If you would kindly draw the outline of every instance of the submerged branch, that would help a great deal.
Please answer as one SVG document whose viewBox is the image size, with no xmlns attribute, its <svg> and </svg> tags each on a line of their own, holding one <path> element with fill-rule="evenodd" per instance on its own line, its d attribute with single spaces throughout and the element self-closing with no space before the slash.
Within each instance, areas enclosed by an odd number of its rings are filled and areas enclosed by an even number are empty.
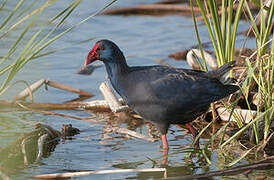
<svg viewBox="0 0 274 180">
<path fill-rule="evenodd" d="M 164 172 L 164 178 L 166 178 L 166 168 L 149 168 L 145 169 L 125 169 L 111 170 L 107 170 L 89 171 L 80 172 L 64 173 L 59 173 L 51 174 L 37 175 L 32 177 L 34 178 L 41 179 L 58 178 L 67 178 L 75 176 L 84 176 L 88 175 L 105 174 L 121 173 L 125 173 L 136 172 L 136 173 L 143 172 Z"/>
<path fill-rule="evenodd" d="M 78 102 L 60 103 L 37 103 L 23 102 L 25 101 L 19 102 L 22 104 L 30 108 L 35 109 L 54 110 L 69 110 L 82 108 L 87 110 L 105 112 L 110 111 L 110 108 L 108 104 L 105 100 L 94 100 L 96 101 L 84 102 Z M 18 104 L 14 103 L 10 101 L 0 100 L 0 106 L 2 106 L 5 108 L 14 107 L 18 107 Z"/>
<path fill-rule="evenodd" d="M 34 83 L 30 86 L 25 89 L 19 93 L 14 97 L 13 102 L 24 99 L 29 96 L 32 96 L 33 92 L 34 92 L 40 88 L 41 86 L 45 84 L 46 85 L 60 89 L 71 92 L 79 94 L 81 96 L 91 97 L 95 96 L 94 94 L 84 91 L 83 90 L 68 86 L 57 82 L 43 79 L 40 80 Z"/>
<path fill-rule="evenodd" d="M 69 118 L 77 120 L 85 121 L 94 123 L 104 125 L 104 123 L 102 123 L 95 121 L 91 119 L 87 119 L 81 118 L 74 116 L 68 115 L 57 113 L 47 111 L 35 109 L 32 109 L 18 102 L 15 103 L 17 104 L 21 107 L 25 109 L 30 111 L 43 113 L 46 114 L 58 116 L 63 117 Z"/>
<path fill-rule="evenodd" d="M 139 5 L 131 7 L 125 8 L 120 8 L 107 10 L 102 14 L 107 15 L 163 15 L 167 14 L 186 15 L 191 15 L 191 8 L 188 6 L 181 6 L 169 4 L 142 4 L 144 5 Z M 194 10 L 194 11 L 199 13 L 200 12 L 199 8 L 195 7 Z"/>
<path fill-rule="evenodd" d="M 42 79 L 34 83 L 30 86 L 26 88 L 26 89 L 22 91 L 14 97 L 13 102 L 17 101 L 18 100 L 24 99 L 29 96 L 32 96 L 33 92 L 34 92 L 40 88 L 46 81 L 45 79 Z"/>
<path fill-rule="evenodd" d="M 109 127 L 105 129 L 108 132 L 117 133 L 124 134 L 134 137 L 148 141 L 153 142 L 154 142 L 156 141 L 157 140 L 151 137 L 148 137 L 144 135 L 134 131 L 130 130 L 126 128 L 120 127 Z"/>
<path fill-rule="evenodd" d="M 115 113 L 128 110 L 130 108 L 127 106 L 122 106 L 122 105 L 112 90 L 110 86 L 107 82 L 103 82 L 100 86 L 99 88 L 104 97 L 107 102 L 109 106 L 112 111 L 113 112 Z"/>
</svg>

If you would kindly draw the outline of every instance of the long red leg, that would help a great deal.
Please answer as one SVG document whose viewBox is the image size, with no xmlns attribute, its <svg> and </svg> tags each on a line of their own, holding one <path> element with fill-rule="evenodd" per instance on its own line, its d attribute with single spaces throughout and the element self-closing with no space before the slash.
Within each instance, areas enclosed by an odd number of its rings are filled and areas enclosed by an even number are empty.
<svg viewBox="0 0 274 180">
<path fill-rule="evenodd" d="M 168 144 L 166 134 L 163 134 L 162 136 L 163 150 L 163 157 L 162 164 L 165 165 L 166 165 L 167 161 L 168 149 Z"/>
<path fill-rule="evenodd" d="M 168 149 L 168 144 L 166 134 L 162 134 L 162 137 L 163 149 Z"/>
<path fill-rule="evenodd" d="M 197 130 L 194 128 L 193 127 L 191 124 L 187 123 L 186 125 L 187 127 L 191 132 L 193 136 L 193 140 L 195 140 L 195 139 L 198 134 Z M 198 139 L 195 144 L 194 146 L 195 148 L 199 148 L 199 139 Z"/>
</svg>

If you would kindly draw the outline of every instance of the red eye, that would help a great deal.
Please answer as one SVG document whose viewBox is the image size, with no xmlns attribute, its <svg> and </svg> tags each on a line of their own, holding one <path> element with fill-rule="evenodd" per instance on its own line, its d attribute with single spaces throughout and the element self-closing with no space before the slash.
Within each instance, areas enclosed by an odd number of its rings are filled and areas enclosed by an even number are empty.
<svg viewBox="0 0 274 180">
<path fill-rule="evenodd" d="M 104 50 L 103 46 L 101 45 L 99 45 L 97 49 L 94 51 L 96 52 Z"/>
</svg>

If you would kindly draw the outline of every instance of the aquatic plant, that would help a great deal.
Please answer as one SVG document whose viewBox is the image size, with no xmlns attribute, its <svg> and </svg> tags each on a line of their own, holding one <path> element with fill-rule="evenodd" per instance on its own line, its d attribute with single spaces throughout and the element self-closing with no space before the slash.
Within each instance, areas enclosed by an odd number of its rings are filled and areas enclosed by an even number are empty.
<svg viewBox="0 0 274 180">
<path fill-rule="evenodd" d="M 222 137 L 219 146 L 221 148 L 228 144 L 233 140 L 240 136 L 243 132 L 251 126 L 255 137 L 255 145 L 266 144 L 270 136 L 270 126 L 273 119 L 274 108 L 273 103 L 273 98 L 274 92 L 273 88 L 274 80 L 274 44 L 270 45 L 274 37 L 271 31 L 272 20 L 274 9 L 274 5 L 271 0 L 267 1 L 260 0 L 255 4 L 259 7 L 259 12 L 256 19 L 250 9 L 250 4 L 245 0 L 241 0 L 235 3 L 235 1 L 229 1 L 223 0 L 219 9 L 216 1 L 210 0 L 204 1 L 203 5 L 200 0 L 196 0 L 196 2 L 199 7 L 213 45 L 219 66 L 235 59 L 235 44 L 238 33 L 238 27 L 241 17 L 245 15 L 246 20 L 250 25 L 250 29 L 247 34 L 247 38 L 252 31 L 255 35 L 256 41 L 256 48 L 250 57 L 245 58 L 245 69 L 242 75 L 239 79 L 241 90 L 235 102 L 231 106 L 224 102 L 225 106 L 232 110 L 230 116 L 232 116 L 233 111 L 241 96 L 245 101 L 250 112 L 253 110 L 251 106 L 252 103 L 251 92 L 256 92 L 256 96 L 252 97 L 257 99 L 256 110 L 256 116 L 252 118 L 248 124 L 245 124 L 241 118 L 237 118 L 237 124 L 241 129 L 226 141 L 224 141 Z M 209 144 L 222 132 L 224 137 L 225 129 L 230 122 L 216 132 L 205 146 L 204 149 L 207 150 Z M 192 12 L 193 21 L 200 49 L 202 52 L 202 46 L 194 12 Z M 234 164 L 247 155 L 249 152 L 244 154 L 239 159 L 230 165 Z M 263 128 L 263 138 L 260 138 L 260 129 Z M 206 71 L 205 59 L 203 55 L 203 67 Z M 240 51 L 244 50 L 246 42 L 245 40 Z M 191 0 L 190 4 L 193 8 L 193 0 Z M 260 123 L 263 118 L 263 127 Z M 255 55 L 255 61 L 251 60 Z"/>
<path fill-rule="evenodd" d="M 79 22 L 65 29 L 58 29 L 73 12 L 78 6 L 82 0 L 74 0 L 66 7 L 48 20 L 42 25 L 37 28 L 37 24 L 41 23 L 40 20 L 41 15 L 43 15 L 43 11 L 51 5 L 57 2 L 57 0 L 49 0 L 45 2 L 39 1 L 28 2 L 28 5 L 26 0 L 20 0 L 16 5 L 13 10 L 9 11 L 6 16 L 4 21 L 0 25 L 0 41 L 4 42 L 9 35 L 13 31 L 19 31 L 18 28 L 23 30 L 20 32 L 16 33 L 16 37 L 14 41 L 6 54 L 1 56 L 0 63 L 1 66 L 0 71 L 0 76 L 4 77 L 5 81 L 1 82 L 0 91 L 0 96 L 11 84 L 12 86 L 11 82 L 17 73 L 30 61 L 36 59 L 40 57 L 52 54 L 65 48 L 48 51 L 44 50 L 61 37 L 96 15 L 100 13 L 112 4 L 118 0 L 113 0 L 100 10 L 88 16 Z M 7 0 L 2 3 L 0 7 L 0 11 L 3 11 L 8 1 Z M 26 41 L 22 42 L 25 37 L 31 37 Z M 23 43 L 23 47 L 19 47 L 19 43 Z M 38 7 L 34 6 L 39 3 Z"/>
</svg>

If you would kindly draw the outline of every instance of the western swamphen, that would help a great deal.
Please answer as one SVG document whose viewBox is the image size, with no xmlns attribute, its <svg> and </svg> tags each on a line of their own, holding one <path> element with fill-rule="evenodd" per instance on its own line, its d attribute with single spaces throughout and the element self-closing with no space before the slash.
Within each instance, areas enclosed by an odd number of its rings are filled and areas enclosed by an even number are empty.
<svg viewBox="0 0 274 180">
<path fill-rule="evenodd" d="M 126 60 L 122 52 L 116 44 L 108 40 L 100 40 L 95 45 L 86 58 L 85 65 L 88 65 L 96 60 L 100 60 L 104 63 L 112 85 L 117 92 L 132 109 L 146 120 L 155 124 L 162 136 L 163 148 L 167 150 L 168 146 L 166 135 L 170 124 L 186 124 L 195 139 L 197 132 L 189 123 L 206 111 L 209 107 L 210 103 L 221 99 L 238 90 L 238 86 L 231 84 L 233 79 L 229 77 L 225 78 L 225 73 L 229 71 L 235 64 L 235 62 L 231 62 L 214 71 L 205 72 L 203 71 L 178 68 L 157 65 L 153 66 L 136 66 L 132 67 L 127 65 Z"/>
</svg>

